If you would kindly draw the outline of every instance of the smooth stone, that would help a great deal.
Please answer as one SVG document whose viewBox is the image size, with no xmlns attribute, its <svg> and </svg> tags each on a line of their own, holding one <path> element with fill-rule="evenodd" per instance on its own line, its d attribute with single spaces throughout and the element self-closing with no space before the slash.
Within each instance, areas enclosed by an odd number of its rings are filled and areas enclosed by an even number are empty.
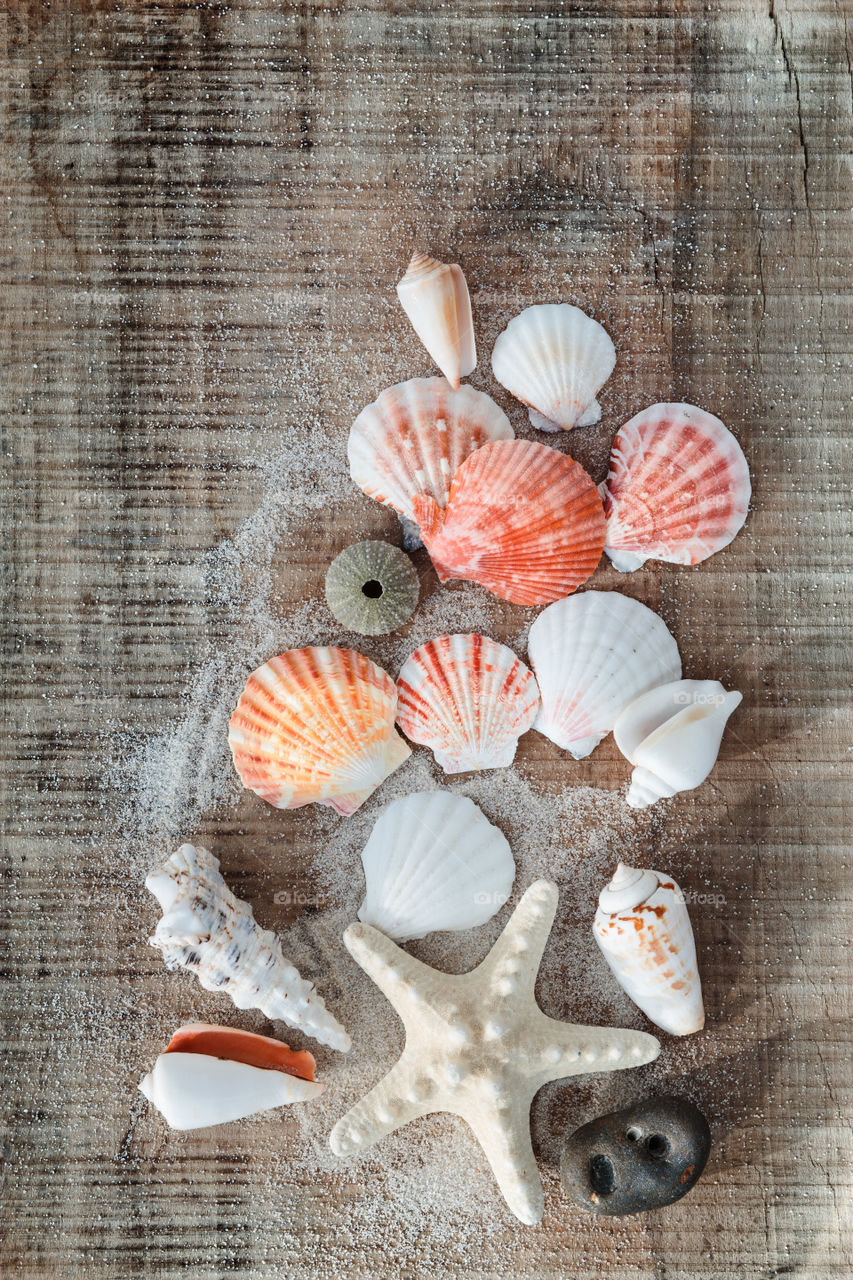
<svg viewBox="0 0 853 1280">
<path fill-rule="evenodd" d="M 674 1203 L 690 1191 L 704 1169 L 712 1145 L 709 1127 L 704 1115 L 690 1101 L 672 1096 L 660 1096 L 600 1117 L 577 1129 L 568 1139 L 561 1161 L 561 1178 L 564 1189 L 573 1201 L 594 1214 L 613 1216 L 644 1212 Z"/>
</svg>

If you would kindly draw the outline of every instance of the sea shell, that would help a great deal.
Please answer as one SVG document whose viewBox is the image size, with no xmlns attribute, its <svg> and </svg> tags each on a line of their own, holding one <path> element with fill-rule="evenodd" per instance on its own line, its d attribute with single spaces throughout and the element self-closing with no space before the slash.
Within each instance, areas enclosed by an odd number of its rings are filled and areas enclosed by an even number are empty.
<svg viewBox="0 0 853 1280">
<path fill-rule="evenodd" d="M 614 736 L 619 749 L 635 767 L 627 797 L 628 805 L 643 809 L 658 800 L 699 786 L 714 768 L 727 719 L 742 700 L 740 692 L 727 692 L 719 681 L 681 680 L 661 686 L 642 695 L 627 706 L 614 724 Z"/>
<path fill-rule="evenodd" d="M 690 404 L 656 404 L 636 415 L 620 429 L 613 442 L 608 479 L 603 489 L 607 526 L 606 551 L 616 569 L 627 573 L 640 567 L 648 558 L 684 565 L 697 564 L 729 544 L 745 522 L 751 493 L 748 465 L 737 440 L 718 418 Z"/>
<path fill-rule="evenodd" d="M 476 366 L 476 349 L 469 293 L 464 274 L 458 265 L 446 265 L 420 252 L 415 252 L 405 274 L 396 287 L 399 300 L 415 331 L 429 354 L 454 389 L 459 387 L 461 378 L 470 374 Z"/>
<path fill-rule="evenodd" d="M 361 855 L 366 879 L 366 895 L 357 916 L 397 941 L 421 938 L 433 930 L 470 930 L 491 918 L 508 899 L 516 871 L 509 844 L 503 834 L 487 820 L 473 800 L 442 791 L 412 794 L 392 802 L 381 814 Z"/>
<path fill-rule="evenodd" d="M 352 814 L 411 753 L 394 728 L 397 698 L 396 687 L 388 675 L 365 656 L 353 650 L 333 648 L 308 648 L 287 651 L 258 668 L 249 678 L 229 724 L 228 738 L 236 768 L 244 785 L 278 808 L 295 808 L 314 802 L 330 806 L 343 815 Z"/>
<path fill-rule="evenodd" d="M 157 899 L 164 913 L 149 944 L 161 951 L 168 970 L 191 970 L 205 990 L 225 992 L 240 1009 L 258 1008 L 270 1019 L 284 1021 L 327 1045 L 347 1052 L 351 1039 L 327 1009 L 311 983 L 302 979 L 295 968 L 284 959 L 278 937 L 256 924 L 250 904 L 235 897 L 224 882 L 217 859 L 206 849 L 183 844 L 163 865 L 148 875 L 145 886 Z"/>
<path fill-rule="evenodd" d="M 653 1023 L 674 1035 L 688 1035 L 703 1028 L 705 1020 L 693 933 L 682 891 L 672 878 L 655 871 L 636 870 L 619 863 L 611 883 L 601 892 L 593 928 L 596 940 L 619 984 Z"/>
<path fill-rule="evenodd" d="M 327 572 L 325 582 L 326 599 L 330 610 L 340 624 L 349 630 L 372 636 L 390 633 L 401 626 L 412 616 L 419 599 L 419 579 L 409 557 L 397 547 L 381 541 L 362 541 L 345 549 L 334 559 Z"/>
<path fill-rule="evenodd" d="M 140 1090 L 162 1114 L 172 1129 L 185 1130 L 204 1128 L 246 1117 L 257 1112 L 318 1097 L 324 1086 L 313 1081 L 313 1059 L 310 1054 L 290 1055 L 287 1046 L 268 1037 L 222 1027 L 195 1024 L 179 1029 L 163 1054 L 158 1057 L 152 1070 L 139 1084 Z M 298 1075 L 289 1067 L 276 1064 L 290 1057 L 311 1059 L 310 1075 Z"/>
<path fill-rule="evenodd" d="M 578 308 L 567 304 L 532 305 L 511 321 L 497 339 L 492 354 L 492 369 L 497 380 L 528 407 L 531 423 L 540 429 L 553 432 L 597 423 L 601 416 L 601 408 L 595 397 L 612 372 L 615 364 L 615 348 L 604 328 Z"/>
<path fill-rule="evenodd" d="M 416 649 L 402 667 L 398 681 L 397 723 L 409 739 L 429 746 L 446 774 L 509 766 L 514 759 L 518 738 L 532 726 L 538 707 L 539 697 L 535 679 L 528 669 L 509 648 L 479 634 L 439 636 Z"/>
<path fill-rule="evenodd" d="M 677 644 L 662 619 L 643 604 L 619 593 L 588 590 L 579 595 L 553 603 L 538 616 L 529 633 L 528 652 L 540 690 L 542 706 L 534 727 L 578 760 L 587 756 L 613 727 L 620 712 L 635 698 L 650 688 L 680 678 L 681 664 Z"/>
<path fill-rule="evenodd" d="M 466 385 L 453 391 L 443 378 L 415 379 L 390 387 L 360 413 L 349 433 L 348 456 L 352 480 L 370 497 L 393 508 L 403 519 L 415 520 L 414 501 L 420 495 L 429 495 L 440 507 L 446 506 L 451 483 L 462 462 L 480 447 L 492 441 L 512 439 L 514 434 L 508 418 L 489 396 Z"/>
<path fill-rule="evenodd" d="M 446 511 L 429 495 L 414 499 L 415 517 L 441 582 L 457 578 L 475 581 L 505 600 L 524 605 L 547 604 L 569 594 L 590 577 L 600 560 L 604 539 L 604 517 L 600 498 L 594 483 L 580 465 L 562 453 L 531 441 L 511 440 L 485 445 L 463 463 L 454 478 Z"/>
</svg>

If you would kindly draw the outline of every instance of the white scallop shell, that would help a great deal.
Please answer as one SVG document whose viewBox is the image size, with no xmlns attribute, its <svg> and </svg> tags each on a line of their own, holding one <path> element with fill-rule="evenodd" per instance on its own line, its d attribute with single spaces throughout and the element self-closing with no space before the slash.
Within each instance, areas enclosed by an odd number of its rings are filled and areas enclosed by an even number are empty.
<svg viewBox="0 0 853 1280">
<path fill-rule="evenodd" d="M 317 1097 L 323 1090 L 322 1084 L 302 1079 L 275 1069 L 267 1069 L 198 1053 L 171 1052 L 158 1057 L 151 1072 L 138 1085 L 142 1093 L 162 1114 L 173 1130 L 191 1130 L 213 1126 L 249 1116 L 258 1112 Z"/>
<path fill-rule="evenodd" d="M 705 1017 L 692 928 L 682 892 L 674 880 L 659 872 L 637 870 L 620 863 L 611 882 L 601 893 L 593 927 L 595 938 L 619 984 L 653 1023 L 674 1035 L 688 1035 L 704 1027 Z"/>
<path fill-rule="evenodd" d="M 740 692 L 727 692 L 719 681 L 681 680 L 661 686 L 640 696 L 621 713 L 614 726 L 614 736 L 620 750 L 635 767 L 627 797 L 628 804 L 635 808 L 644 808 L 663 798 L 698 787 L 710 773 L 716 761 L 727 720 L 742 700 Z"/>
<path fill-rule="evenodd" d="M 370 497 L 393 508 L 404 520 L 415 521 L 414 499 L 428 495 L 443 509 L 447 505 L 451 483 L 462 462 L 486 443 L 515 438 L 509 419 L 489 396 L 466 385 L 454 391 L 442 377 L 415 379 L 390 387 L 361 412 L 351 428 L 348 443 L 348 456 L 352 480 Z"/>
<path fill-rule="evenodd" d="M 528 649 L 543 704 L 533 727 L 578 759 L 587 757 L 614 725 L 621 711 L 645 690 L 680 678 L 681 664 L 677 644 L 663 620 L 645 605 L 621 593 L 589 590 L 553 603 L 538 616 L 530 631 Z"/>
<path fill-rule="evenodd" d="M 461 378 L 470 374 L 476 366 L 476 349 L 469 292 L 463 272 L 457 264 L 448 265 L 415 251 L 405 274 L 396 287 L 399 300 L 414 329 L 427 351 L 454 389 L 459 388 Z"/>
<path fill-rule="evenodd" d="M 366 896 L 357 916 L 397 941 L 421 938 L 433 930 L 465 930 L 488 921 L 508 899 L 516 871 L 509 844 L 503 834 L 487 820 L 473 800 L 442 791 L 416 793 L 394 801 L 381 814 L 361 855 L 366 879 Z"/>
<path fill-rule="evenodd" d="M 495 378 L 528 407 L 531 423 L 537 428 L 548 431 L 591 425 L 599 421 L 602 410 L 595 397 L 612 372 L 615 364 L 615 348 L 604 328 L 578 308 L 566 303 L 530 306 L 511 321 L 497 339 L 492 354 L 492 367 Z"/>
<path fill-rule="evenodd" d="M 509 766 L 513 762 L 519 737 L 532 726 L 540 701 L 534 676 L 511 649 L 485 636 L 474 634 L 439 636 L 416 649 L 403 665 L 398 680 L 397 724 L 410 739 L 429 746 L 446 774 Z"/>
<path fill-rule="evenodd" d="M 239 1009 L 258 1008 L 270 1019 L 280 1020 L 343 1052 L 350 1048 L 350 1037 L 327 1009 L 311 983 L 302 979 L 293 965 L 285 961 L 277 935 L 257 925 L 250 904 L 235 897 L 224 882 L 217 859 L 205 848 L 183 844 L 163 865 L 149 874 L 144 885 L 157 899 L 164 913 L 149 944 L 159 949 L 169 970 L 183 968 L 193 972 L 204 989 L 227 994 Z"/>
</svg>

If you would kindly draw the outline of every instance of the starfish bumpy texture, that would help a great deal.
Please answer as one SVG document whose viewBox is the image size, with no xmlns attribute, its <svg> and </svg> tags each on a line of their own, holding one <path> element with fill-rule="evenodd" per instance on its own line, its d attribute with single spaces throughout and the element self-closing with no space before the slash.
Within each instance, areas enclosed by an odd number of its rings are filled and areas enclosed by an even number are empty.
<svg viewBox="0 0 853 1280">
<path fill-rule="evenodd" d="M 402 1057 L 385 1077 L 337 1123 L 329 1138 L 333 1151 L 342 1157 L 357 1154 L 409 1121 L 432 1112 L 450 1112 L 466 1120 L 482 1146 L 509 1207 L 523 1223 L 536 1224 L 542 1217 L 544 1195 L 531 1143 L 529 1109 L 534 1096 L 546 1082 L 578 1074 L 621 1069 L 650 1062 L 659 1055 L 660 1044 L 652 1035 L 636 1031 L 579 1026 L 550 1019 L 540 1009 L 533 996 L 537 973 L 556 910 L 557 887 L 545 880 L 534 883 L 525 893 L 492 950 L 477 968 L 463 975 L 446 975 L 415 959 L 370 925 L 353 924 L 343 936 L 351 954 L 387 997 L 405 1024 L 406 1042 Z"/>
</svg>

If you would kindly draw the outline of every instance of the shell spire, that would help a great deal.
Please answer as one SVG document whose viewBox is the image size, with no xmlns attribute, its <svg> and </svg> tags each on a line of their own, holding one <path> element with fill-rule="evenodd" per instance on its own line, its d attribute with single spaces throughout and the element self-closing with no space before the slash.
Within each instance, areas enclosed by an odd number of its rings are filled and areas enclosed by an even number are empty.
<svg viewBox="0 0 853 1280">
<path fill-rule="evenodd" d="M 277 936 L 256 923 L 251 906 L 231 893 L 221 874 L 218 860 L 208 850 L 185 843 L 145 879 L 146 888 L 157 898 L 163 913 L 149 944 L 160 950 L 168 970 L 189 969 L 206 990 L 226 993 L 239 1009 L 259 1008 L 267 1018 L 283 1021 L 333 1048 L 346 1051 L 352 1046 L 348 1034 L 327 1009 L 311 983 L 301 978 L 295 967 L 284 958 Z"/>
<path fill-rule="evenodd" d="M 601 892 L 593 928 L 596 940 L 610 968 L 620 985 L 652 1022 L 673 1035 L 689 1035 L 704 1027 L 705 1017 L 692 928 L 682 892 L 674 879 L 656 871 L 641 871 L 620 863 L 611 881 Z"/>
<path fill-rule="evenodd" d="M 457 264 L 446 265 L 417 250 L 413 255 L 406 272 L 396 287 L 399 300 L 418 337 L 453 389 L 459 388 L 462 377 L 468 376 L 476 367 L 476 348 L 469 292 L 463 272 Z"/>
</svg>

